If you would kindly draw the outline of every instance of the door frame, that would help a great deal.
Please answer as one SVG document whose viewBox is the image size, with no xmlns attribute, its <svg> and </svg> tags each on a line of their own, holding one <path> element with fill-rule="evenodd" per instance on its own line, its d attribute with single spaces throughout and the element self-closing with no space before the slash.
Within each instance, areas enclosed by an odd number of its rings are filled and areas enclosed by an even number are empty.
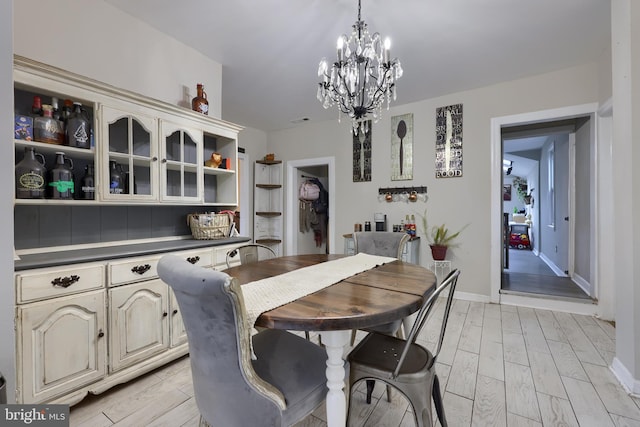
<svg viewBox="0 0 640 427">
<path fill-rule="evenodd" d="M 491 142 L 490 159 L 491 163 L 490 218 L 490 285 L 491 289 L 490 300 L 494 303 L 500 303 L 501 299 L 502 252 L 503 248 L 502 232 L 502 127 L 521 125 L 567 119 L 589 115 L 595 119 L 598 109 L 598 103 L 590 103 L 579 105 L 491 118 Z M 597 259 L 597 253 L 593 253 L 597 248 L 596 233 L 592 228 L 592 238 L 592 254 L 596 255 L 592 260 Z M 597 188 L 594 188 L 595 194 L 595 203 L 597 207 Z M 596 297 L 597 286 L 594 286 L 594 293 L 592 297 Z M 598 171 L 594 170 L 593 180 Z M 592 274 L 593 281 L 597 274 Z M 597 134 L 593 134 L 591 138 L 595 138 Z M 592 149 L 596 149 L 597 143 Z"/>
<path fill-rule="evenodd" d="M 329 206 L 328 213 L 329 217 L 327 235 L 328 252 L 331 254 L 337 253 L 335 217 L 335 157 L 309 158 L 308 159 L 292 160 L 286 162 L 286 196 L 285 217 L 286 229 L 284 251 L 285 255 L 297 255 L 297 251 L 298 209 L 298 200 L 297 169 L 300 168 L 316 166 L 327 166 L 328 172 L 328 180 Z"/>
</svg>

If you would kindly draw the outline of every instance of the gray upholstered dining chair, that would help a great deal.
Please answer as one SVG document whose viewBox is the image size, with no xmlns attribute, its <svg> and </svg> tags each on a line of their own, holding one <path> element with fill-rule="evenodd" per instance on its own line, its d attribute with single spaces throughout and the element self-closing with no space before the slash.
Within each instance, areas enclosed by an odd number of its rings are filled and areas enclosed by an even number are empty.
<svg viewBox="0 0 640 427">
<path fill-rule="evenodd" d="M 351 391 L 356 383 L 362 380 L 380 380 L 398 389 L 409 400 L 416 425 L 420 427 L 433 425 L 431 402 L 433 400 L 438 418 L 442 427 L 447 426 L 439 383 L 435 368 L 436 359 L 442 346 L 453 297 L 460 272 L 454 269 L 430 296 L 420 309 L 417 318 L 406 339 L 391 336 L 374 332 L 369 333 L 350 353 L 347 358 L 350 366 L 350 377 L 349 384 Z M 438 297 L 447 287 L 449 290 L 440 327 L 440 334 L 437 346 L 433 353 L 415 341 L 428 318 Z"/>
<path fill-rule="evenodd" d="M 265 259 L 273 258 L 277 256 L 274 250 L 268 246 L 260 244 L 251 243 L 229 250 L 226 255 L 226 262 L 227 268 L 230 268 L 233 261 L 235 260 L 239 260 L 241 264 L 247 264 Z"/>
<path fill-rule="evenodd" d="M 165 255 L 159 260 L 158 269 L 159 277 L 172 288 L 181 310 L 188 339 L 195 399 L 201 415 L 201 425 L 218 426 L 290 426 L 304 418 L 323 402 L 327 393 L 325 372 L 327 355 L 322 348 L 298 336 L 283 330 L 264 330 L 253 337 L 253 348 L 256 358 L 252 359 L 250 330 L 245 320 L 245 308 L 242 293 L 238 282 L 225 273 L 193 265 L 177 256 Z"/>
<path fill-rule="evenodd" d="M 404 248 L 410 237 L 408 233 L 392 232 L 353 232 L 355 253 L 365 253 L 373 255 L 392 257 L 401 259 Z M 402 336 L 402 318 L 396 321 L 364 329 L 365 331 L 370 332 L 374 331 L 390 335 L 395 335 Z M 367 382 L 366 402 L 370 403 L 373 390 L 375 386 L 375 381 L 370 381 Z M 357 331 L 353 329 L 351 337 L 351 345 L 354 345 Z M 391 389 L 387 386 L 387 400 L 391 402 Z"/>
</svg>

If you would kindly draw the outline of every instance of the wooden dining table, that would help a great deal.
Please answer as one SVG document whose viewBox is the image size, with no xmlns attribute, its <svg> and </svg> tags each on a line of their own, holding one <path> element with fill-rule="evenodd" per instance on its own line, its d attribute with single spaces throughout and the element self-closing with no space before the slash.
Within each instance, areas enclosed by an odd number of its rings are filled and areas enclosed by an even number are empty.
<svg viewBox="0 0 640 427">
<path fill-rule="evenodd" d="M 256 321 L 255 326 L 276 329 L 319 332 L 327 353 L 327 384 L 328 390 L 326 402 L 328 427 L 344 427 L 346 419 L 346 398 L 344 393 L 345 379 L 344 357 L 350 343 L 351 330 L 366 328 L 407 318 L 418 310 L 435 288 L 436 278 L 433 272 L 421 266 L 396 260 L 373 268 L 342 280 L 321 290 L 261 314 Z M 282 274 L 308 266 L 341 258 L 346 255 L 313 254 L 280 257 L 230 268 L 224 271 L 238 280 L 241 285 Z"/>
</svg>

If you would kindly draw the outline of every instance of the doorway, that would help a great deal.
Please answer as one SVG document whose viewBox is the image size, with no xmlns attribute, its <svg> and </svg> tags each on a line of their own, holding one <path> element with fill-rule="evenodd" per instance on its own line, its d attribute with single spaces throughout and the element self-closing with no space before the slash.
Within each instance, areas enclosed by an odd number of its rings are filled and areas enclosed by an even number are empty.
<svg viewBox="0 0 640 427">
<path fill-rule="evenodd" d="M 286 199 L 285 218 L 286 226 L 285 247 L 285 255 L 294 255 L 320 251 L 324 253 L 338 253 L 336 249 L 335 224 L 335 157 L 329 157 L 318 158 L 286 161 Z M 312 238 L 300 233 L 299 203 L 298 194 L 299 183 L 303 176 L 318 176 L 329 195 L 328 220 L 326 231 L 326 239 L 324 246 L 316 247 L 307 245 L 307 240 Z"/>
<path fill-rule="evenodd" d="M 492 175 L 494 201 L 492 205 L 492 239 L 500 250 L 492 250 L 491 276 L 492 280 L 492 301 L 499 302 L 512 295 L 565 301 L 594 303 L 595 290 L 592 285 L 594 252 L 596 248 L 592 246 L 592 230 L 587 224 L 591 223 L 595 207 L 594 200 L 589 195 L 593 193 L 593 172 L 595 137 L 594 117 L 597 106 L 589 104 L 573 107 L 492 119 L 492 143 L 494 163 Z M 522 242 L 511 238 L 511 229 L 522 233 Z M 533 196 L 530 205 L 519 199 L 523 195 Z M 513 182 L 516 176 L 524 188 L 517 188 Z M 511 188 L 511 200 L 507 200 L 506 191 Z"/>
</svg>

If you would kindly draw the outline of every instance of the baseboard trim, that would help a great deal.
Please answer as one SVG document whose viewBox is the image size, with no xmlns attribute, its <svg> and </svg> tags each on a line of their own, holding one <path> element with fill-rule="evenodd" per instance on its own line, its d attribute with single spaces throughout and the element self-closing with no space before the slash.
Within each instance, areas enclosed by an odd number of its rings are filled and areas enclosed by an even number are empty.
<svg viewBox="0 0 640 427">
<path fill-rule="evenodd" d="M 635 397 L 640 397 L 640 381 L 634 378 L 633 376 L 623 363 L 615 356 L 610 367 L 611 371 L 626 391 Z"/>
<path fill-rule="evenodd" d="M 563 277 L 568 277 L 557 265 L 548 258 L 541 252 L 539 255 L 539 257 L 542 261 L 546 263 L 549 268 L 558 276 Z"/>
<path fill-rule="evenodd" d="M 485 295 L 478 294 L 465 292 L 456 291 L 453 298 L 457 299 L 476 302 L 486 303 L 490 303 L 490 297 Z"/>
<path fill-rule="evenodd" d="M 575 284 L 581 288 L 585 293 L 591 297 L 592 297 L 592 286 L 589 282 L 579 275 L 575 273 L 573 274 L 572 280 Z"/>
</svg>

